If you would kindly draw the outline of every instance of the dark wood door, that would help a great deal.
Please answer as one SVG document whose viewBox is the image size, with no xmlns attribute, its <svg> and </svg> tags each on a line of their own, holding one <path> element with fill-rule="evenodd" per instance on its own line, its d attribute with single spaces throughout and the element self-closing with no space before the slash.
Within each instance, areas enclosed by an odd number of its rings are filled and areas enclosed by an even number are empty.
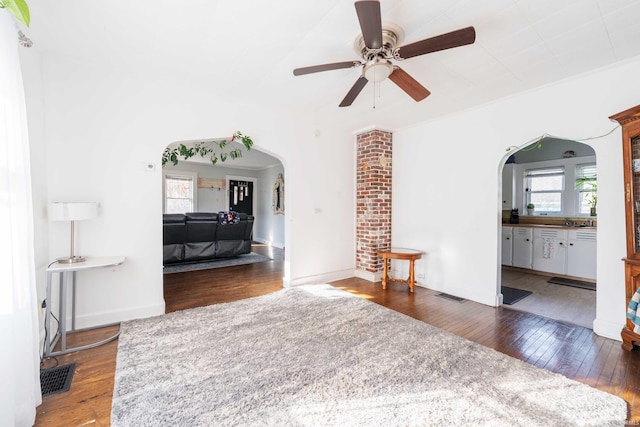
<svg viewBox="0 0 640 427">
<path fill-rule="evenodd" d="M 229 210 L 247 214 L 249 215 L 253 215 L 253 182 L 249 181 L 229 180 Z"/>
</svg>

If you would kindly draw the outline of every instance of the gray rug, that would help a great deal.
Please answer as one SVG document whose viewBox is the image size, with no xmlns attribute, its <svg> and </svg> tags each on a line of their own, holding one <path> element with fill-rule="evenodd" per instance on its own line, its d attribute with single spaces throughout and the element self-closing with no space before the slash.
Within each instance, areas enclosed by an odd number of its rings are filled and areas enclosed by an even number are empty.
<svg viewBox="0 0 640 427">
<path fill-rule="evenodd" d="M 243 254 L 236 257 L 219 259 L 211 261 L 198 262 L 194 263 L 176 264 L 164 266 L 163 270 L 163 274 L 209 269 L 241 265 L 267 261 L 272 259 L 268 257 L 254 252 L 247 254 Z"/>
<path fill-rule="evenodd" d="M 628 407 L 622 399 L 502 354 L 327 285 L 311 285 L 279 291 L 268 295 L 231 303 L 214 305 L 123 323 L 119 342 L 111 418 L 112 426 L 316 426 L 421 426 L 468 425 L 479 426 L 595 426 L 624 425 Z"/>
</svg>

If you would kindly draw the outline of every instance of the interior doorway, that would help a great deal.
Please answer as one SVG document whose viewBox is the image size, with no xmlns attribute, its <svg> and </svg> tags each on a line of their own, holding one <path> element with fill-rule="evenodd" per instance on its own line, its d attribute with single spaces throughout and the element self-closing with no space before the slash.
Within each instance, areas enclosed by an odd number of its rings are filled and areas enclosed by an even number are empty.
<svg viewBox="0 0 640 427">
<path fill-rule="evenodd" d="M 226 205 L 230 211 L 235 211 L 249 215 L 254 215 L 254 199 L 255 195 L 254 190 L 254 186 L 256 183 L 256 179 L 252 177 L 247 177 L 227 176 L 227 188 Z"/>
<path fill-rule="evenodd" d="M 498 238 L 500 242 L 497 289 L 504 306 L 591 328 L 595 319 L 597 296 L 596 268 L 597 250 L 597 165 L 595 151 L 589 145 L 575 141 L 546 137 L 511 152 L 503 158 L 500 172 L 502 193 L 501 222 Z"/>
</svg>

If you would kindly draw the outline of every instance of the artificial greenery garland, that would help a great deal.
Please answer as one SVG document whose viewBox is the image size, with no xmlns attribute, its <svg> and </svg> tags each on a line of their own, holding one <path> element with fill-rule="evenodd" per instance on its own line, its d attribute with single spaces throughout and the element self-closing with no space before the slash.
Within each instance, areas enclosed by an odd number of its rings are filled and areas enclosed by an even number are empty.
<svg viewBox="0 0 640 427">
<path fill-rule="evenodd" d="M 236 159 L 242 156 L 242 150 L 238 148 L 228 151 L 224 151 L 225 147 L 235 141 L 239 141 L 245 146 L 248 151 L 251 150 L 253 143 L 252 139 L 238 131 L 233 134 L 231 141 L 224 140 L 220 141 L 206 141 L 198 142 L 192 145 L 188 146 L 182 143 L 175 147 L 167 147 L 163 153 L 162 158 L 162 164 L 163 168 L 169 160 L 174 166 L 178 164 L 180 158 L 187 160 L 192 157 L 199 155 L 203 158 L 210 155 L 210 160 L 213 166 L 219 161 L 224 162 L 229 158 Z"/>
</svg>

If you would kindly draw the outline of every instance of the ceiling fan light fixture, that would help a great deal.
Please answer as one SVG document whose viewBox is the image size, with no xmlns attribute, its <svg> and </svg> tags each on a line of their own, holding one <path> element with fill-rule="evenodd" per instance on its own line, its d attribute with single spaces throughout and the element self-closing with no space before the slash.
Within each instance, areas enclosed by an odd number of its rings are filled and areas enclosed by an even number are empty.
<svg viewBox="0 0 640 427">
<path fill-rule="evenodd" d="M 375 83 L 378 83 L 388 78 L 393 71 L 393 66 L 390 61 L 378 58 L 368 62 L 364 67 L 363 74 L 366 79 Z"/>
</svg>

